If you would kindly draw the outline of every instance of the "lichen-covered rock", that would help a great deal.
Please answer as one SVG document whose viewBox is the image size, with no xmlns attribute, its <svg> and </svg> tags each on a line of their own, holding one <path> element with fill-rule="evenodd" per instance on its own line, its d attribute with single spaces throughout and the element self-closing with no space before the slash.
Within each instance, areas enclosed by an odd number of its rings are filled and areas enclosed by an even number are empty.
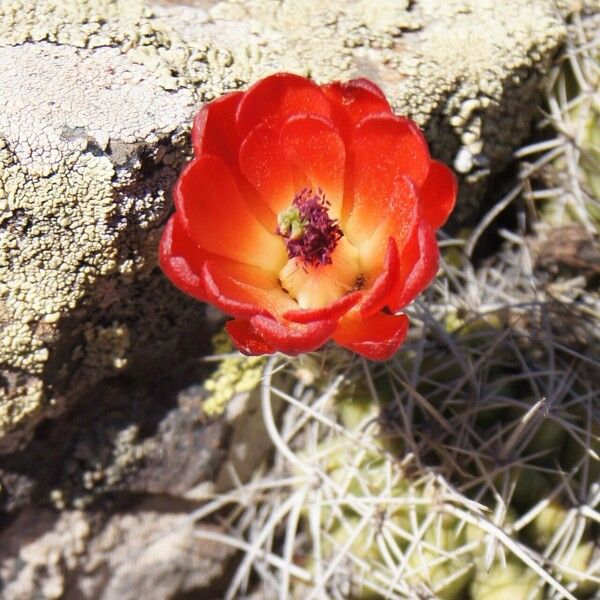
<svg viewBox="0 0 600 600">
<path fill-rule="evenodd" d="M 83 400 L 56 419 L 47 423 L 42 435 L 37 434 L 23 450 L 0 456 L 0 513 L 12 516 L 31 504 L 44 505 L 50 504 L 60 510 L 71 507 L 82 509 L 92 506 L 113 510 L 121 504 L 120 498 L 146 494 L 184 497 L 190 489 L 203 482 L 215 480 L 228 453 L 228 427 L 222 419 L 208 421 L 201 408 L 205 395 L 201 386 L 192 383 L 177 394 L 176 388 L 188 379 L 195 381 L 205 376 L 202 371 L 194 370 L 171 378 L 149 379 L 145 382 L 133 382 L 124 377 L 112 378 L 88 392 Z M 264 454 L 256 453 L 259 461 Z"/>
<path fill-rule="evenodd" d="M 181 357 L 181 341 L 191 323 L 201 323 L 202 310 L 170 289 L 154 268 L 158 233 L 170 208 L 169 190 L 188 151 L 186 134 L 198 104 L 274 71 L 287 70 L 310 75 L 319 81 L 365 75 L 380 83 L 397 110 L 410 115 L 426 129 L 435 154 L 452 162 L 465 176 L 459 218 L 469 213 L 488 172 L 503 169 L 513 148 L 526 135 L 540 82 L 564 34 L 564 25 L 550 0 L 516 0 L 507 5 L 490 0 L 346 1 L 333 5 L 317 0 L 229 0 L 180 6 L 163 2 L 144 5 L 140 0 L 7 0 L 0 5 L 0 351 L 0 444 L 6 451 L 43 416 L 54 414 L 101 378 L 125 369 L 142 372 L 149 362 L 166 366 Z"/>
<path fill-rule="evenodd" d="M 78 381 L 90 384 L 105 375 L 119 371 L 130 364 L 132 351 L 142 340 L 130 340 L 136 323 L 144 319 L 150 340 L 157 339 L 155 327 L 163 319 L 186 309 L 178 299 L 172 307 L 153 300 L 150 290 L 164 297 L 165 291 L 148 274 L 153 270 L 158 228 L 169 210 L 167 193 L 185 155 L 181 149 L 196 102 L 195 93 L 184 87 L 169 91 L 160 71 L 138 64 L 124 50 L 154 32 L 144 20 L 145 8 L 134 2 L 97 2 L 83 3 L 19 2 L 0 6 L 0 262 L 0 361 L 4 376 L 0 396 L 0 434 L 33 423 L 64 396 L 58 389 L 77 387 L 71 377 L 78 372 Z"/>
</svg>

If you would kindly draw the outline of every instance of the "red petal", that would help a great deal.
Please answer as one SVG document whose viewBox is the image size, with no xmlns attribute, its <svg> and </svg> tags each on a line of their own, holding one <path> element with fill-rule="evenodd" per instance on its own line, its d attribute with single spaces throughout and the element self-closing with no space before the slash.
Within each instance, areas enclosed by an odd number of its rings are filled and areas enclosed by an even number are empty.
<svg viewBox="0 0 600 600">
<path fill-rule="evenodd" d="M 295 309 L 284 312 L 283 317 L 288 320 L 293 322 L 306 324 L 315 321 L 338 319 L 351 309 L 359 301 L 362 296 L 362 292 L 354 292 L 344 296 L 324 307 L 315 309 Z"/>
<path fill-rule="evenodd" d="M 396 173 L 398 171 L 410 177 L 419 187 L 423 183 L 427 175 L 431 161 L 427 144 L 424 135 L 415 123 L 407 118 L 390 114 L 383 113 L 378 115 L 370 115 L 357 124 L 352 133 L 353 148 L 356 153 L 357 164 L 366 167 L 365 177 L 370 175 L 376 179 L 385 171 Z"/>
<path fill-rule="evenodd" d="M 296 75 L 285 73 L 279 73 L 261 80 L 248 89 L 239 105 L 237 113 L 237 122 L 238 132 L 241 138 L 245 137 L 256 125 L 268 119 L 277 128 L 288 118 L 293 115 L 303 113 L 318 114 L 329 118 L 331 112 L 329 102 L 319 87 L 308 79 Z"/>
<path fill-rule="evenodd" d="M 377 115 L 363 120 L 352 132 L 352 142 L 349 151 L 347 190 L 346 196 L 351 199 L 351 211 L 342 226 L 354 243 L 368 237 L 380 223 L 381 215 L 390 213 L 390 202 L 399 177 L 403 176 L 410 179 L 418 186 L 425 180 L 430 162 L 429 154 L 426 142 L 418 128 L 410 120 L 390 115 Z"/>
<path fill-rule="evenodd" d="M 262 315 L 258 315 L 251 318 L 251 323 L 258 334 L 279 351 L 289 355 L 294 355 L 315 350 L 328 341 L 339 323 L 335 320 L 326 320 L 316 321 L 306 324 L 300 324 L 278 321 Z"/>
<path fill-rule="evenodd" d="M 344 82 L 335 82 L 322 87 L 323 92 L 332 102 L 333 119 L 344 135 L 348 134 L 353 126 L 368 115 L 382 113 L 393 113 L 385 96 L 378 86 L 366 79 L 360 78 Z"/>
<path fill-rule="evenodd" d="M 172 283 L 184 292 L 201 301 L 206 301 L 206 291 L 199 275 L 206 254 L 187 236 L 175 213 L 169 220 L 162 234 L 159 249 L 159 263 L 162 270 Z"/>
<path fill-rule="evenodd" d="M 408 329 L 408 318 L 404 315 L 390 315 L 382 313 L 376 313 L 367 319 L 359 320 L 343 319 L 333 338 L 338 344 L 366 357 L 372 360 L 386 360 L 392 357 L 405 339 Z"/>
<path fill-rule="evenodd" d="M 239 145 L 236 127 L 235 117 L 238 105 L 243 95 L 243 92 L 232 92 L 204 105 L 194 118 L 191 137 L 195 155 L 208 154 L 219 156 L 232 165 L 237 163 L 237 150 Z"/>
<path fill-rule="evenodd" d="M 419 195 L 416 186 L 407 176 L 399 174 L 392 183 L 392 189 L 387 197 L 373 196 L 371 203 L 357 202 L 344 227 L 344 231 L 350 241 L 357 245 L 359 253 L 361 265 L 366 275 L 381 268 L 389 238 L 393 237 L 400 253 L 416 226 L 419 213 Z"/>
<path fill-rule="evenodd" d="M 236 317 L 249 317 L 257 314 L 270 315 L 280 314 L 295 304 L 280 288 L 272 274 L 248 265 L 234 264 L 235 265 L 218 264 L 209 260 L 203 265 L 202 278 L 208 301 L 215 305 L 226 313 Z"/>
<path fill-rule="evenodd" d="M 273 232 L 277 225 L 275 216 L 282 210 L 290 206 L 296 193 L 308 184 L 308 180 L 304 174 L 288 160 L 281 143 L 279 132 L 266 123 L 261 123 L 252 130 L 242 142 L 239 153 L 239 163 L 241 171 L 248 181 L 259 193 L 263 201 L 273 213 L 271 217 Z"/>
<path fill-rule="evenodd" d="M 271 354 L 277 351 L 258 335 L 252 326 L 249 320 L 235 319 L 225 323 L 225 328 L 238 350 L 244 354 L 252 356 L 266 354 Z"/>
<path fill-rule="evenodd" d="M 367 317 L 377 312 L 383 308 L 387 302 L 388 297 L 398 280 L 400 273 L 400 262 L 398 248 L 394 239 L 391 236 L 388 241 L 388 245 L 382 270 L 376 278 L 358 308 L 361 317 Z"/>
<path fill-rule="evenodd" d="M 434 229 L 438 229 L 443 225 L 454 208 L 457 192 L 457 180 L 455 174 L 447 167 L 443 164 L 437 161 L 432 161 L 425 181 L 421 189 L 422 207 L 422 213 Z"/>
<path fill-rule="evenodd" d="M 330 204 L 330 215 L 334 218 L 340 218 L 343 198 L 343 190 L 345 166 L 345 146 L 342 137 L 331 121 L 323 117 L 312 115 L 298 115 L 290 118 L 282 126 L 280 135 L 281 145 L 288 159 L 299 167 L 301 171 L 307 175 L 314 190 L 321 188 Z"/>
<path fill-rule="evenodd" d="M 411 302 L 416 296 L 428 286 L 437 273 L 439 262 L 439 251 L 434 231 L 427 221 L 423 220 L 407 244 L 400 259 L 401 267 L 401 274 L 396 286 L 390 295 L 388 306 L 394 311 L 400 310 L 404 306 Z"/>
<path fill-rule="evenodd" d="M 200 246 L 209 252 L 241 262 L 256 265 L 267 270 L 278 271 L 287 260 L 284 245 L 278 237 L 264 228 L 249 209 L 235 182 L 232 172 L 221 158 L 203 154 L 190 163 L 181 174 L 174 190 L 174 198 L 176 207 L 186 232 Z"/>
</svg>

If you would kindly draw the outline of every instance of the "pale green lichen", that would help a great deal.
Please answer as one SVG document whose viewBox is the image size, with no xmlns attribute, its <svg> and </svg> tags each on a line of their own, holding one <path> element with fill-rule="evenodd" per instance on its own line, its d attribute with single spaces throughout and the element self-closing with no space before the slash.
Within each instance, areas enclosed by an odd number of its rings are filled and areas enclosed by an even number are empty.
<svg viewBox="0 0 600 600">
<path fill-rule="evenodd" d="M 503 169 L 512 151 L 528 134 L 543 77 L 547 74 L 551 61 L 565 39 L 565 26 L 550 2 L 522 2 L 500 3 L 489 0 L 461 1 L 419 3 L 431 26 L 414 35 L 419 41 L 388 57 L 388 65 L 404 76 L 389 92 L 397 105 L 427 130 L 434 142 L 434 151 L 446 160 L 451 160 L 455 168 L 476 191 L 491 173 Z M 472 210 L 476 196 L 471 196 L 467 202 L 462 201 L 455 216 L 464 219 Z M 471 17 L 476 10 L 477 20 Z"/>
<path fill-rule="evenodd" d="M 149 23 L 151 12 L 142 0 L 29 0 L 11 0 L 0 5 L 0 45 L 19 45 L 24 43 L 45 41 L 62 45 L 68 45 L 84 48 L 94 48 L 102 46 L 121 46 L 126 49 L 145 41 L 153 36 L 153 30 Z"/>
<path fill-rule="evenodd" d="M 0 152 L 0 195 L 6 202 L 1 218 L 3 229 L 0 256 L 0 301 L 3 305 L 1 330 L 3 342 L 0 346 L 0 364 L 9 365 L 12 370 L 22 370 L 31 375 L 40 375 L 49 356 L 48 343 L 51 339 L 56 316 L 75 306 L 87 279 L 110 271 L 116 264 L 116 249 L 105 248 L 103 253 L 98 252 L 107 233 L 107 223 L 114 211 L 111 183 L 114 172 L 111 162 L 106 158 L 83 154 L 61 167 L 51 176 L 38 179 L 30 178 L 6 148 Z M 42 384 L 38 381 L 28 387 L 26 398 L 12 390 L 2 390 L 0 421 L 0 431 L 36 412 L 42 400 Z"/>
<path fill-rule="evenodd" d="M 233 348 L 231 341 L 224 331 L 212 337 L 212 343 L 215 353 L 225 355 L 215 372 L 204 382 L 204 388 L 208 394 L 202 405 L 204 413 L 209 416 L 215 416 L 223 414 L 229 402 L 235 395 L 249 392 L 256 388 L 261 379 L 265 362 L 265 357 L 249 357 L 235 354 L 231 355 Z"/>
<path fill-rule="evenodd" d="M 17 385 L 8 390 L 4 388 L 0 388 L 0 425 L 5 424 L 17 425 L 21 423 L 25 420 L 34 416 L 39 411 L 43 398 L 43 383 L 38 379 L 31 378 L 25 385 Z"/>
<path fill-rule="evenodd" d="M 123 478 L 128 471 L 156 449 L 155 444 L 152 440 L 146 441 L 141 438 L 138 425 L 131 425 L 115 432 L 111 441 L 111 447 L 112 455 L 107 464 L 97 464 L 82 473 L 82 479 L 83 489 L 88 492 L 100 489 L 109 489 L 121 483 Z M 84 493 L 73 499 L 73 503 L 83 507 L 93 502 L 95 495 Z"/>
</svg>

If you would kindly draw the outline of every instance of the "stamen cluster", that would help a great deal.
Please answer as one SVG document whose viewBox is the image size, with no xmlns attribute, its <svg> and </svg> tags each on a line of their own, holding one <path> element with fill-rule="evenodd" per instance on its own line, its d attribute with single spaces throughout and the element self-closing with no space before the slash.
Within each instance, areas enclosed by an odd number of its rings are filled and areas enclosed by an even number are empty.
<svg viewBox="0 0 600 600">
<path fill-rule="evenodd" d="M 278 223 L 277 234 L 284 238 L 289 259 L 299 258 L 305 268 L 309 265 L 318 266 L 332 263 L 331 256 L 338 242 L 344 235 L 336 219 L 331 219 L 328 213 L 329 204 L 320 188 L 315 194 L 311 188 L 305 188 L 295 196 L 291 207 L 278 215 Z"/>
</svg>

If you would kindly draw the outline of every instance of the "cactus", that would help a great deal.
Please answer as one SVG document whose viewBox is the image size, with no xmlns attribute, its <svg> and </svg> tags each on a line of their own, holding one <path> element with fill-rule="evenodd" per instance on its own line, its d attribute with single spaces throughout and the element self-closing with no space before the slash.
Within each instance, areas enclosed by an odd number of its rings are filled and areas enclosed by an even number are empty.
<svg viewBox="0 0 600 600">
<path fill-rule="evenodd" d="M 277 450 L 275 462 L 264 466 L 250 482 L 226 498 L 237 507 L 228 518 L 237 539 L 247 540 L 247 553 L 232 581 L 229 598 L 235 598 L 252 569 L 273 574 L 272 586 L 288 598 L 326 597 L 377 600 L 391 598 L 439 598 L 443 600 L 539 600 L 554 598 L 584 599 L 600 593 L 600 563 L 598 542 L 600 396 L 597 392 L 600 364 L 582 348 L 563 345 L 570 332 L 562 308 L 551 302 L 527 307 L 517 314 L 455 315 L 450 332 L 443 327 L 451 310 L 432 297 L 427 306 L 416 304 L 413 319 L 421 318 L 421 330 L 391 362 L 373 365 L 334 348 L 300 358 L 271 357 L 261 375 L 263 417 Z M 571 326 L 593 331 L 594 319 L 577 314 L 568 316 Z M 283 372 L 297 384 L 289 394 L 280 389 L 273 374 Z M 280 423 L 273 402 L 281 397 L 290 405 Z"/>
<path fill-rule="evenodd" d="M 531 388 L 541 384 L 531 374 L 542 367 L 556 339 L 529 324 L 532 341 L 515 334 L 508 336 L 500 319 L 490 319 L 461 328 L 453 339 L 456 356 L 441 355 L 434 342 L 424 343 L 415 388 L 407 384 L 418 353 L 409 345 L 404 356 L 385 368 L 370 370 L 371 384 L 380 402 L 367 393 L 364 383 L 339 392 L 334 411 L 346 434 L 329 432 L 326 445 L 320 445 L 318 465 L 338 488 L 331 490 L 340 511 L 337 517 L 328 511 L 319 531 L 325 563 L 344 553 L 349 581 L 359 581 L 350 587 L 354 598 L 388 598 L 377 587 L 372 573 L 387 573 L 387 582 L 394 580 L 394 570 L 404 586 L 403 594 L 431 594 L 440 599 L 543 600 L 553 590 L 570 592 L 577 598 L 600 591 L 597 533 L 598 480 L 592 478 L 600 461 L 592 450 L 599 441 L 597 426 L 600 406 L 589 366 L 580 363 L 575 371 L 567 356 L 556 365 L 558 373 L 570 371 L 571 384 L 542 390 L 554 403 L 536 402 Z M 461 359 L 487 357 L 487 367 L 474 374 L 479 398 L 471 401 Z M 378 498 L 378 517 L 367 521 L 356 506 L 366 505 Z M 527 564 L 518 553 L 519 548 L 548 559 Z M 349 432 L 374 445 L 365 450 L 347 437 Z M 470 514 L 488 525 L 485 530 L 467 518 Z M 411 451 L 415 452 L 414 463 L 402 464 Z M 474 501 L 486 508 L 477 512 Z M 506 537 L 519 546 L 506 545 Z M 503 332 L 506 340 L 497 342 Z"/>
<path fill-rule="evenodd" d="M 482 568 L 478 569 L 470 587 L 471 600 L 544 600 L 543 590 L 535 574 L 521 565 L 518 561 L 511 559 L 504 565 L 496 564 L 489 570 Z"/>
<path fill-rule="evenodd" d="M 563 225 L 569 223 L 580 223 L 590 232 L 600 232 L 600 75 L 598 69 L 600 54 L 597 32 L 598 18 L 590 15 L 587 19 L 576 13 L 570 22 L 567 46 L 547 85 L 543 109 L 548 117 L 540 122 L 546 135 L 541 141 L 519 151 L 520 158 L 542 153 L 534 162 L 526 165 L 525 170 L 536 179 L 541 178 L 544 189 L 537 189 L 529 196 L 539 204 L 542 220 L 554 225 Z M 539 188 L 538 183 L 534 181 L 533 188 Z M 541 170 L 532 165 L 542 165 Z"/>
</svg>

